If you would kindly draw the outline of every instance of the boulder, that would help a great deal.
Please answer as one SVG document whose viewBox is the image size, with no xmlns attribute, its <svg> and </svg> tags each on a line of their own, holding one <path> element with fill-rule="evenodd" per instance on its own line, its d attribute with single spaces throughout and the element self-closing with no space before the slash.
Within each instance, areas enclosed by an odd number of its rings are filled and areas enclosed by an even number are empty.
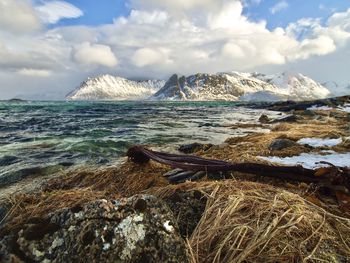
<svg viewBox="0 0 350 263">
<path fill-rule="evenodd" d="M 262 123 L 268 123 L 270 120 L 268 116 L 264 114 L 262 114 L 259 118 L 259 122 Z"/>
<path fill-rule="evenodd" d="M 189 144 L 181 145 L 178 150 L 181 152 L 188 154 L 194 153 L 199 151 L 201 150 L 206 151 L 212 147 L 214 145 L 212 144 L 208 144 L 192 143 L 193 144 Z"/>
<path fill-rule="evenodd" d="M 189 262 L 186 246 L 184 241 L 179 234 L 178 227 L 172 213 L 165 203 L 153 196 L 147 195 L 136 195 L 132 197 L 112 201 L 100 200 L 78 207 L 60 210 L 43 218 L 28 221 L 18 233 L 18 237 L 16 242 L 21 255 L 27 260 L 38 262 L 156 262 Z"/>
<path fill-rule="evenodd" d="M 298 112 L 298 114 L 303 116 L 314 117 L 318 115 L 314 112 L 316 111 L 308 110 L 305 110 Z"/>
<path fill-rule="evenodd" d="M 177 219 L 178 224 L 180 233 L 184 238 L 189 238 L 193 232 L 201 218 L 205 209 L 206 205 L 207 198 L 199 191 L 194 190 L 190 191 L 179 190 L 173 193 L 169 196 L 164 198 L 164 200 L 172 211 Z"/>
<path fill-rule="evenodd" d="M 268 148 L 272 151 L 281 150 L 298 145 L 297 143 L 291 140 L 287 139 L 276 139 L 270 144 Z"/>
<path fill-rule="evenodd" d="M 294 115 L 290 115 L 280 118 L 274 120 L 269 123 L 272 123 L 288 122 L 296 122 L 298 121 L 298 117 Z"/>
</svg>

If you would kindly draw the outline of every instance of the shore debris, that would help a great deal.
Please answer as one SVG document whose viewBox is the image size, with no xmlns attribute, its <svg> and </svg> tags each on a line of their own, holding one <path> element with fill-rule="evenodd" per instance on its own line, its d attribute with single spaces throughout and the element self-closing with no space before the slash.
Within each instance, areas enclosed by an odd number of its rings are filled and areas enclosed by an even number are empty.
<svg viewBox="0 0 350 263">
<path fill-rule="evenodd" d="M 346 167 L 337 167 L 330 164 L 326 168 L 310 169 L 304 168 L 301 166 L 283 166 L 255 163 L 233 163 L 217 160 L 207 159 L 199 157 L 186 155 L 179 155 L 153 151 L 141 146 L 134 146 L 128 150 L 127 155 L 132 162 L 140 164 L 149 162 L 151 160 L 180 169 L 178 173 L 174 173 L 167 177 L 168 180 L 173 183 L 181 182 L 192 177 L 199 172 L 221 172 L 222 177 L 227 178 L 223 172 L 235 171 L 262 176 L 277 178 L 283 180 L 287 180 L 312 183 L 318 183 L 332 188 L 332 186 L 342 186 L 348 192 L 350 189 L 350 169 Z"/>
</svg>

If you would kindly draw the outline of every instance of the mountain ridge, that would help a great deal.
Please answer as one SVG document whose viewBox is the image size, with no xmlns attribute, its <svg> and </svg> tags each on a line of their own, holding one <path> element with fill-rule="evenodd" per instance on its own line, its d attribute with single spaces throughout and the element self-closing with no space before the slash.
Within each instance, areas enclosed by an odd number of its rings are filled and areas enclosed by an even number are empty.
<svg viewBox="0 0 350 263">
<path fill-rule="evenodd" d="M 245 100 L 264 99 L 264 92 L 270 101 L 273 96 L 277 100 L 305 100 L 325 98 L 331 94 L 328 89 L 315 81 L 301 74 L 281 73 L 283 74 L 268 75 L 256 73 L 224 72 L 226 73 L 208 74 L 200 73 L 186 77 L 184 76 L 179 77 L 175 74 L 167 81 L 163 88 L 153 95 L 151 98 L 157 100 L 234 100 Z M 259 94 L 258 97 L 253 95 Z"/>
<path fill-rule="evenodd" d="M 108 75 L 101 75 L 93 78 L 89 78 L 85 81 L 77 88 L 65 97 L 69 100 L 176 100 L 199 101 L 221 100 L 224 101 L 236 101 L 240 100 L 249 101 L 304 100 L 320 99 L 331 96 L 331 92 L 325 86 L 302 74 L 286 72 L 278 74 L 268 75 L 260 73 L 245 73 L 232 71 L 234 72 L 223 72 L 214 74 L 200 73 L 188 76 L 180 76 L 174 73 L 167 81 L 161 80 L 149 80 L 139 81 L 129 80 L 121 77 Z"/>
<path fill-rule="evenodd" d="M 68 94 L 67 94 L 66 98 L 70 100 L 133 100 L 146 99 L 153 94 L 158 90 L 165 84 L 165 80 L 148 80 L 138 81 L 126 79 L 118 76 L 106 75 L 100 75 L 96 77 L 89 78 L 81 83 L 80 86 Z"/>
</svg>

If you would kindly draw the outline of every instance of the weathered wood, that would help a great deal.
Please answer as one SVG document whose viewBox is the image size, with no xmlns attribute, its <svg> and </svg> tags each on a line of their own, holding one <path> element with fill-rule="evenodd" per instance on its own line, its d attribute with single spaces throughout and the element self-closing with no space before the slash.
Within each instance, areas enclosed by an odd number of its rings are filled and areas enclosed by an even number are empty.
<svg viewBox="0 0 350 263">
<path fill-rule="evenodd" d="M 321 168 L 323 170 L 317 169 L 307 169 L 300 166 L 282 166 L 253 163 L 231 163 L 219 160 L 206 159 L 200 157 L 185 155 L 179 155 L 153 151 L 140 146 L 134 146 L 128 150 L 127 156 L 132 161 L 136 163 L 146 163 L 151 159 L 157 162 L 179 169 L 183 170 L 183 172 L 171 174 L 168 178 L 171 182 L 175 182 L 179 180 L 190 179 L 190 178 L 197 179 L 193 175 L 201 171 L 209 173 L 234 171 L 262 176 L 294 181 L 313 183 L 319 183 L 323 185 L 340 185 L 344 186 L 348 189 L 350 189 L 350 172 L 348 168 L 341 168 L 333 166 L 327 169 Z"/>
</svg>

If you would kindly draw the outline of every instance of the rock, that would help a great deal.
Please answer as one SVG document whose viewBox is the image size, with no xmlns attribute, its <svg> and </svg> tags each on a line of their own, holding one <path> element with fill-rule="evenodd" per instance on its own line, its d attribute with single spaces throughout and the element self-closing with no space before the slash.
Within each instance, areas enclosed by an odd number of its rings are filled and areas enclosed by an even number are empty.
<svg viewBox="0 0 350 263">
<path fill-rule="evenodd" d="M 80 207 L 65 209 L 51 214 L 44 218 L 29 221 L 18 233 L 17 245 L 20 252 L 28 260 L 38 262 L 87 262 L 114 262 L 189 262 L 188 256 L 184 240 L 181 238 L 174 216 L 164 202 L 151 195 L 136 195 L 130 198 L 111 201 L 99 200 Z"/>
<path fill-rule="evenodd" d="M 178 150 L 181 152 L 188 154 L 190 154 L 201 150 L 206 151 L 212 147 L 214 145 L 212 144 L 208 144 L 192 143 L 193 144 L 189 144 L 181 145 Z"/>
<path fill-rule="evenodd" d="M 337 119 L 343 119 L 345 116 L 343 112 L 333 111 L 331 112 L 330 112 L 329 116 Z"/>
<path fill-rule="evenodd" d="M 262 123 L 268 123 L 270 120 L 268 116 L 264 114 L 262 114 L 259 118 L 259 122 Z"/>
<path fill-rule="evenodd" d="M 109 160 L 105 158 L 101 157 L 97 160 L 97 162 L 95 163 L 100 164 L 105 164 L 109 163 Z"/>
<path fill-rule="evenodd" d="M 271 123 L 287 122 L 296 122 L 298 120 L 297 116 L 293 115 L 288 115 L 288 116 L 281 118 L 276 119 L 270 122 Z"/>
<path fill-rule="evenodd" d="M 270 144 L 268 148 L 273 151 L 280 150 L 298 145 L 297 143 L 291 140 L 287 139 L 276 139 Z"/>
<path fill-rule="evenodd" d="M 164 198 L 164 200 L 172 211 L 177 219 L 179 227 L 180 234 L 184 237 L 189 238 L 193 232 L 201 218 L 203 213 L 205 209 L 207 198 L 200 192 L 195 190 L 191 191 L 181 191 L 181 190 L 174 193 L 168 197 Z"/>
<path fill-rule="evenodd" d="M 317 115 L 314 111 L 310 110 L 306 110 L 298 112 L 299 116 L 300 115 L 306 116 L 313 117 Z"/>
<path fill-rule="evenodd" d="M 19 158 L 18 158 L 14 156 L 6 156 L 8 155 L 1 157 L 0 160 L 0 166 L 6 166 L 14 164 L 20 162 Z"/>
</svg>

